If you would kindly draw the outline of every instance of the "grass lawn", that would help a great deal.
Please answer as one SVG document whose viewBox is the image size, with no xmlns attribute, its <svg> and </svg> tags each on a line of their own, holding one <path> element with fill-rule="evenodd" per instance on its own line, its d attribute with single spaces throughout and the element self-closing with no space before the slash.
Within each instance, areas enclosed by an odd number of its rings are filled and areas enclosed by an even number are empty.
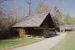
<svg viewBox="0 0 75 50">
<path fill-rule="evenodd" d="M 9 49 L 7 48 L 12 48 L 24 45 L 28 45 L 42 40 L 42 39 L 31 38 L 27 38 L 23 40 L 17 39 L 19 38 L 17 38 L 13 39 L 3 40 L 0 40 L 0 50 Z"/>
<path fill-rule="evenodd" d="M 59 44 L 50 50 L 75 50 L 75 32 L 71 32 L 69 33 L 68 33 L 67 37 Z"/>
</svg>

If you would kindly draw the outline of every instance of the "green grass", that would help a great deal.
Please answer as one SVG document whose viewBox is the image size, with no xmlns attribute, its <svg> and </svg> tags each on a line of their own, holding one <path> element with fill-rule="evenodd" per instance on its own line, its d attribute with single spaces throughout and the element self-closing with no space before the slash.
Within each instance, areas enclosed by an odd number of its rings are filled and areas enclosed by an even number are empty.
<svg viewBox="0 0 75 50">
<path fill-rule="evenodd" d="M 27 38 L 23 40 L 16 38 L 18 39 L 12 39 L 4 40 L 0 40 L 0 50 L 9 49 L 7 48 L 12 48 L 24 45 L 28 45 L 39 41 L 43 39 L 30 38 Z"/>
<path fill-rule="evenodd" d="M 59 46 L 56 46 L 50 50 L 75 50 L 75 32 L 70 32 L 72 33 L 68 33 L 67 37 L 59 44 L 57 45 Z"/>
</svg>

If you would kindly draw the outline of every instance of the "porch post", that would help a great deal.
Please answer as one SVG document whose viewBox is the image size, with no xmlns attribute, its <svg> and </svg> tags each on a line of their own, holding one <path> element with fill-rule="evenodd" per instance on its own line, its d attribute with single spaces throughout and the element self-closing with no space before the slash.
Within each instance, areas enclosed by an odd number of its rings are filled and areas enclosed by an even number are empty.
<svg viewBox="0 0 75 50">
<path fill-rule="evenodd" d="M 26 37 L 26 32 L 24 28 L 20 28 L 18 30 L 19 36 L 22 40 L 23 39 Z"/>
</svg>

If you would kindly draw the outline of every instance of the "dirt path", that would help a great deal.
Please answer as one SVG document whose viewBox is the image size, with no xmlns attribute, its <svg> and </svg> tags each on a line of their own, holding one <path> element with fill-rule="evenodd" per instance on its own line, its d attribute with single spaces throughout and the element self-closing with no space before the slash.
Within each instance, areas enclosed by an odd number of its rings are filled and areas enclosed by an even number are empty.
<svg viewBox="0 0 75 50">
<path fill-rule="evenodd" d="M 13 50 L 48 50 L 53 47 L 57 44 L 62 40 L 65 38 L 66 34 L 67 33 L 60 33 L 60 35 L 55 37 L 49 38 L 46 39 L 37 43 L 31 44 L 33 45 L 23 46 L 18 48 L 10 49 Z"/>
</svg>

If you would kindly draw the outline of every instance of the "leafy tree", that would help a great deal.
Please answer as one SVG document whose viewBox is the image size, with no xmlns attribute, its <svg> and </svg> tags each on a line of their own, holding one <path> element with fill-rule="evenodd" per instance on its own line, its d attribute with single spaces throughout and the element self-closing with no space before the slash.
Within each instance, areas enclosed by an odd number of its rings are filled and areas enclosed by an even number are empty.
<svg viewBox="0 0 75 50">
<path fill-rule="evenodd" d="M 64 24 L 70 25 L 71 24 L 75 24 L 75 18 L 72 18 L 68 13 L 66 16 L 65 14 L 64 20 Z"/>
</svg>

